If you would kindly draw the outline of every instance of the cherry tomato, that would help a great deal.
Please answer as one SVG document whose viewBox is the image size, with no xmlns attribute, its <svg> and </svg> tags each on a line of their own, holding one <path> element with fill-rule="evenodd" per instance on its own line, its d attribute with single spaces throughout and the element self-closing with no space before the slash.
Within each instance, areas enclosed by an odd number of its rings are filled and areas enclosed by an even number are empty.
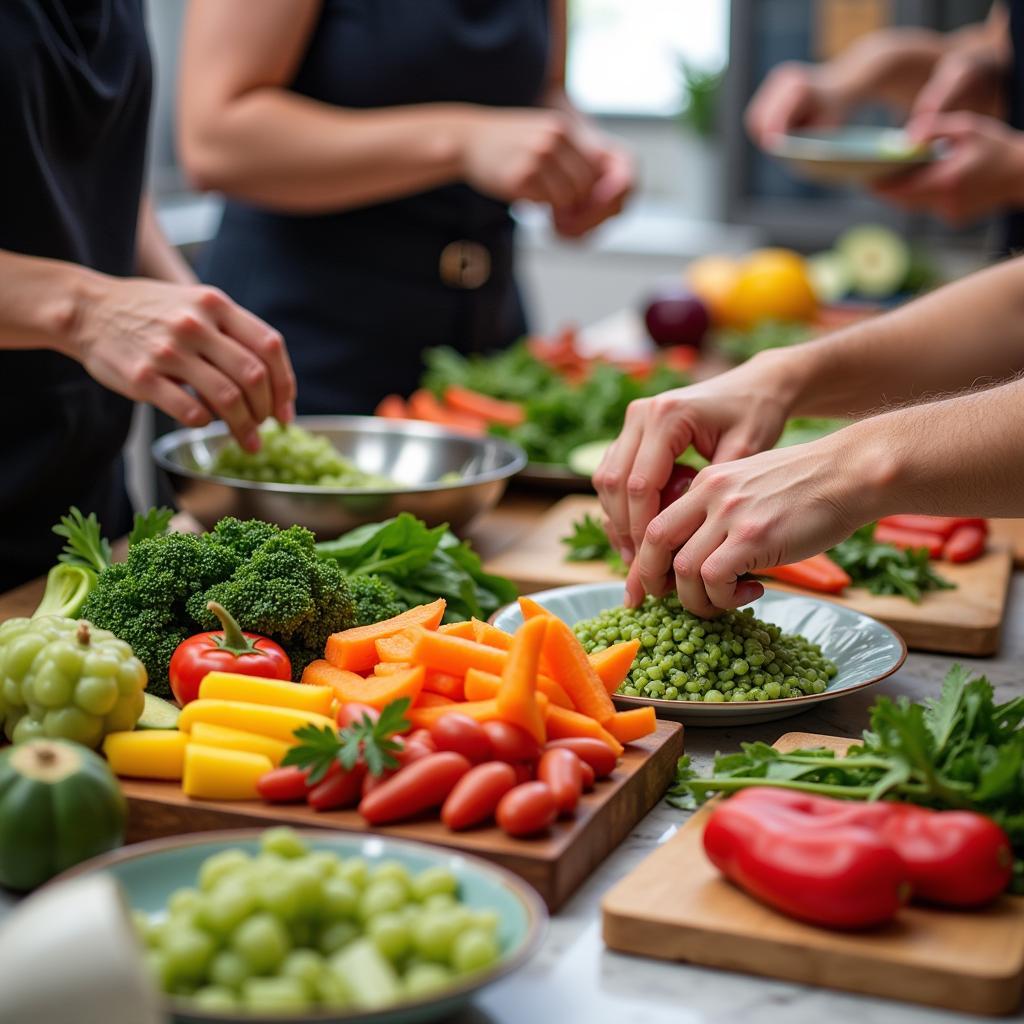
<svg viewBox="0 0 1024 1024">
<path fill-rule="evenodd" d="M 500 720 L 486 721 L 482 726 L 492 745 L 494 759 L 511 762 L 534 761 L 540 756 L 540 748 L 532 736 L 520 727 Z"/>
<path fill-rule="evenodd" d="M 285 803 L 302 801 L 307 797 L 306 770 L 294 765 L 275 768 L 264 774 L 257 782 L 257 791 L 263 800 L 272 803 Z"/>
<path fill-rule="evenodd" d="M 307 797 L 307 805 L 318 811 L 327 811 L 354 806 L 360 798 L 365 768 L 359 764 L 347 771 L 343 769 L 329 775 L 309 790 Z"/>
<path fill-rule="evenodd" d="M 582 760 L 586 762 L 592 767 L 597 778 L 605 778 L 614 771 L 617 761 L 615 753 L 601 740 L 588 737 L 575 737 L 554 740 L 547 743 L 544 749 L 563 748 L 571 750 Z"/>
<path fill-rule="evenodd" d="M 491 819 L 501 798 L 517 785 L 516 773 L 512 766 L 502 761 L 490 761 L 473 767 L 457 782 L 442 806 L 441 820 L 452 831 L 461 830 Z"/>
<path fill-rule="evenodd" d="M 554 822 L 558 813 L 555 797 L 550 787 L 544 782 L 534 781 L 521 784 L 505 794 L 501 799 L 496 809 L 496 818 L 499 826 L 509 835 L 515 837 L 526 836 L 544 830 Z"/>
<path fill-rule="evenodd" d="M 291 663 L 284 649 L 272 640 L 254 633 L 243 633 L 234 618 L 218 603 L 212 601 L 206 606 L 221 622 L 221 630 L 198 633 L 183 640 L 174 651 L 168 669 L 170 686 L 176 700 L 183 706 L 197 698 L 201 681 L 209 672 L 222 671 L 264 678 L 283 680 L 291 680 Z"/>
<path fill-rule="evenodd" d="M 436 751 L 436 744 L 428 729 L 424 728 L 418 728 L 409 733 L 406 741 L 419 743 L 427 747 L 432 751 Z"/>
<path fill-rule="evenodd" d="M 403 820 L 425 810 L 440 806 L 462 776 L 470 770 L 472 764 L 464 756 L 452 751 L 441 751 L 422 758 L 401 770 L 362 799 L 359 805 L 359 812 L 367 822 L 374 825 Z"/>
<path fill-rule="evenodd" d="M 573 752 L 564 748 L 553 748 L 545 751 L 538 763 L 537 778 L 548 785 L 554 795 L 559 814 L 570 814 L 575 809 L 582 792 L 583 781 L 580 758 Z"/>
<path fill-rule="evenodd" d="M 368 716 L 372 722 L 376 723 L 380 714 L 379 710 L 371 706 L 357 702 L 348 702 L 340 706 L 337 713 L 336 720 L 340 728 L 346 728 L 351 725 L 361 722 L 364 716 Z"/>
<path fill-rule="evenodd" d="M 439 751 L 449 750 L 461 754 L 474 763 L 484 762 L 493 758 L 492 744 L 482 725 L 468 716 L 455 712 L 440 716 L 430 727 L 430 734 Z"/>
<path fill-rule="evenodd" d="M 516 762 L 511 765 L 515 772 L 517 784 L 533 780 L 534 776 L 534 768 L 532 763 L 528 762 Z"/>
<path fill-rule="evenodd" d="M 404 767 L 435 752 L 433 749 L 418 741 L 414 742 L 411 738 L 397 736 L 393 738 L 400 748 L 393 753 L 398 763 L 398 767 L 394 769 L 388 769 L 376 776 L 366 772 L 362 785 L 362 795 L 365 796 L 398 773 Z"/>
<path fill-rule="evenodd" d="M 592 791 L 595 785 L 596 776 L 593 767 L 586 761 L 579 759 L 577 754 L 577 757 L 580 762 L 582 774 L 582 786 L 583 792 L 588 792 Z"/>
</svg>

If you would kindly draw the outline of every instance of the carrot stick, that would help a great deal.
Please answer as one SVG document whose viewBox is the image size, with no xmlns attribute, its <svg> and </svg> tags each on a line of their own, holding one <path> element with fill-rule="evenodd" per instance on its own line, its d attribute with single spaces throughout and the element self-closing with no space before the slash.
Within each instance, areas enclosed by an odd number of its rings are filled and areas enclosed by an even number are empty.
<svg viewBox="0 0 1024 1024">
<path fill-rule="evenodd" d="M 413 638 L 410 634 L 411 627 L 392 636 L 381 638 L 375 642 L 375 648 L 378 659 L 383 662 L 411 663 L 413 660 L 412 656 Z"/>
<path fill-rule="evenodd" d="M 987 521 L 981 518 L 973 517 L 953 517 L 905 514 L 886 516 L 877 521 L 879 526 L 888 526 L 904 529 L 939 534 L 944 540 L 948 540 L 955 530 L 962 526 L 974 526 L 984 529 L 987 533 Z"/>
<path fill-rule="evenodd" d="M 471 621 L 459 621 L 445 624 L 438 627 L 438 632 L 447 635 L 457 636 L 466 639 L 475 640 L 473 626 Z"/>
<path fill-rule="evenodd" d="M 414 418 L 438 424 L 463 433 L 482 434 L 486 432 L 486 421 L 476 416 L 470 416 L 445 407 L 440 403 L 432 393 L 424 389 L 413 392 L 408 401 L 409 414 Z"/>
<path fill-rule="evenodd" d="M 619 756 L 623 751 L 622 744 L 590 716 L 549 704 L 545 720 L 548 740 L 583 736 L 598 739 L 606 743 Z"/>
<path fill-rule="evenodd" d="M 375 415 L 383 418 L 392 419 L 407 419 L 411 418 L 408 411 L 405 400 L 399 395 L 395 394 L 389 394 L 380 401 L 375 410 Z"/>
<path fill-rule="evenodd" d="M 465 700 L 478 700 L 489 699 L 497 695 L 501 682 L 500 676 L 471 668 L 465 675 Z M 574 709 L 571 700 L 563 688 L 551 678 L 539 673 L 537 677 L 537 691 L 547 696 L 551 703 L 570 709 Z"/>
<path fill-rule="evenodd" d="M 427 668 L 463 677 L 470 667 L 500 675 L 508 658 L 508 653 L 476 642 L 423 629 L 415 629 L 412 651 L 410 660 Z"/>
<path fill-rule="evenodd" d="M 379 676 L 390 675 L 406 671 L 414 666 L 409 662 L 383 662 L 383 661 L 374 666 L 373 674 Z"/>
<path fill-rule="evenodd" d="M 359 702 L 379 709 L 404 696 L 415 702 L 423 687 L 425 670 L 419 666 L 392 675 L 363 677 L 344 669 L 339 669 L 325 660 L 317 660 L 308 665 L 303 673 L 302 682 L 317 685 L 330 685 L 340 703 Z"/>
<path fill-rule="evenodd" d="M 444 401 L 448 407 L 458 412 L 477 417 L 487 422 L 513 427 L 521 425 L 525 420 L 525 412 L 522 406 L 514 402 L 503 401 L 473 390 L 450 384 L 444 391 Z"/>
<path fill-rule="evenodd" d="M 588 659 L 586 653 L 568 625 L 560 619 L 548 616 L 543 619 L 548 625 L 544 647 L 545 660 L 552 670 L 553 676 L 565 689 L 577 710 L 601 723 L 615 713 L 615 707 L 602 681 Z"/>
<path fill-rule="evenodd" d="M 524 623 L 516 633 L 501 677 L 502 683 L 496 698 L 498 710 L 504 720 L 525 730 L 540 744 L 544 744 L 546 737 L 544 722 L 536 700 L 538 664 L 549 622 L 549 617 L 539 617 Z"/>
<path fill-rule="evenodd" d="M 438 627 L 444 614 L 446 603 L 442 598 L 432 603 L 416 607 L 387 620 L 333 634 L 328 638 L 325 656 L 329 662 L 339 668 L 357 672 L 370 670 L 378 660 L 374 644 L 377 639 L 392 636 L 409 626 L 415 624 L 432 630 Z"/>
<path fill-rule="evenodd" d="M 497 707 L 496 699 L 468 702 L 457 702 L 429 707 L 413 707 L 406 715 L 414 728 L 428 728 L 441 717 L 446 714 L 455 713 L 462 714 L 481 722 L 502 719 Z M 542 714 L 546 714 L 549 704 L 544 694 L 537 694 L 537 702 Z"/>
<path fill-rule="evenodd" d="M 640 646 L 640 641 L 636 639 L 618 643 L 602 651 L 589 655 L 590 662 L 603 684 L 607 693 L 614 693 L 630 672 Z"/>
<path fill-rule="evenodd" d="M 464 693 L 464 682 L 463 677 L 440 672 L 433 670 L 427 670 L 424 685 L 424 690 L 441 695 L 453 701 L 461 701 L 467 699 Z"/>
<path fill-rule="evenodd" d="M 801 561 L 766 569 L 758 569 L 756 574 L 816 591 L 828 593 L 839 593 L 852 582 L 849 575 L 829 557 L 823 553 Z"/>
<path fill-rule="evenodd" d="M 902 549 L 914 549 L 923 548 L 927 550 L 930 558 L 937 558 L 941 556 L 943 542 L 943 538 L 936 533 L 901 528 L 881 523 L 876 524 L 873 537 L 876 542 L 889 544 Z"/>
<path fill-rule="evenodd" d="M 507 651 L 511 648 L 512 640 L 512 635 L 484 621 L 474 618 L 472 624 L 475 640 L 480 643 Z"/>
<path fill-rule="evenodd" d="M 543 615 L 551 615 L 551 613 L 537 602 L 526 596 L 519 596 L 518 603 L 524 620 Z"/>
<path fill-rule="evenodd" d="M 625 744 L 641 738 L 654 732 L 656 728 L 656 715 L 653 707 L 645 706 L 625 711 L 619 711 L 604 723 L 604 727 L 618 741 Z"/>
<path fill-rule="evenodd" d="M 418 696 L 412 707 L 415 708 L 425 708 L 449 706 L 455 705 L 456 701 L 437 693 L 428 691 L 425 688 Z"/>
</svg>

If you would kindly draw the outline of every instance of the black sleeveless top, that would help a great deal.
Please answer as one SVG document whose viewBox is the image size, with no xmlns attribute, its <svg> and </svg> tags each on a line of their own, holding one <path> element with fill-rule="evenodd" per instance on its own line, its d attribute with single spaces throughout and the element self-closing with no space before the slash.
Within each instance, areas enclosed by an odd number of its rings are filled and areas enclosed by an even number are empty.
<svg viewBox="0 0 1024 1024">
<path fill-rule="evenodd" d="M 384 393 L 411 391 L 420 377 L 422 348 L 447 343 L 468 352 L 509 344 L 526 329 L 513 274 L 512 225 L 507 206 L 460 183 L 370 206 L 314 216 L 282 214 L 231 201 L 204 263 L 205 276 L 284 333 L 299 379 L 298 409 L 305 413 L 369 412 Z M 364 109 L 432 102 L 463 102 L 499 107 L 536 105 L 544 88 L 548 63 L 549 10 L 547 0 L 326 0 L 291 87 L 296 92 L 336 106 Z M 458 261 L 466 242 L 485 248 L 490 273 L 484 283 L 442 270 L 442 253 Z"/>
<path fill-rule="evenodd" d="M 1008 86 L 1008 120 L 1011 127 L 1024 132 L 1024 0 L 1008 0 L 1010 29 L 1013 57 Z M 1016 209 L 1008 212 L 1005 219 L 1004 241 L 1007 252 L 1017 254 L 1024 252 L 1024 210 Z"/>
<path fill-rule="evenodd" d="M 0 250 L 73 262 L 108 274 L 127 275 L 133 271 L 136 226 L 143 176 L 151 79 L 151 69 L 140 0 L 4 0 L 0 5 L 0 120 L 3 142 L 0 162 Z M 128 432 L 133 405 L 94 382 L 77 362 L 49 350 L 0 350 L 0 462 L 4 471 L 0 494 L 0 589 L 47 571 L 61 545 L 49 529 L 71 503 L 97 513 L 110 535 L 117 536 L 126 526 L 128 509 L 119 454 Z"/>
</svg>

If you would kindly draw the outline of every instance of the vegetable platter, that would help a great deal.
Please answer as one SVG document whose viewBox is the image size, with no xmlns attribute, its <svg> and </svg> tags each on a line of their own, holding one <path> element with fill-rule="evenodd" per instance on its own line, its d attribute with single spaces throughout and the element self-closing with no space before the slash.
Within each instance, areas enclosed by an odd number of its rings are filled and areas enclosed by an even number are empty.
<svg viewBox="0 0 1024 1024">
<path fill-rule="evenodd" d="M 1024 993 L 1024 898 L 1006 895 L 984 910 L 968 912 L 913 904 L 902 908 L 894 922 L 871 930 L 835 931 L 794 920 L 754 900 L 720 876 L 703 851 L 703 831 L 715 805 L 714 801 L 689 819 L 684 826 L 607 893 L 602 904 L 604 939 L 609 948 L 638 955 L 689 962 L 974 1013 L 1003 1014 L 1015 1011 Z M 803 733 L 787 733 L 774 746 L 781 751 L 825 746 L 841 755 L 854 740 Z"/>
<path fill-rule="evenodd" d="M 848 587 L 843 593 L 816 595 L 872 617 L 895 629 L 912 649 L 982 656 L 995 653 L 999 647 L 1013 564 L 1013 552 L 1002 540 L 990 539 L 987 549 L 977 560 L 961 563 L 937 562 L 937 573 L 955 587 L 925 593 L 918 604 L 898 595 L 875 595 L 860 587 Z M 567 562 L 564 538 L 573 534 L 575 525 L 587 516 L 600 520 L 600 507 L 596 498 L 572 495 L 561 500 L 547 511 L 532 529 L 494 556 L 484 566 L 491 572 L 508 576 L 526 593 L 560 586 L 622 579 L 605 561 Z M 778 580 L 770 582 L 771 588 L 794 594 L 811 594 L 806 590 Z"/>
</svg>

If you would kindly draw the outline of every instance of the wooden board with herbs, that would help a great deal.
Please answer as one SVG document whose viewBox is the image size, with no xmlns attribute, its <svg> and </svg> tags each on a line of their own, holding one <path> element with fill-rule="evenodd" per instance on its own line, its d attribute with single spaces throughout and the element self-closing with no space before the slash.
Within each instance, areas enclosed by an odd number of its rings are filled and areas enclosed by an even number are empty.
<svg viewBox="0 0 1024 1024">
<path fill-rule="evenodd" d="M 512 839 L 494 826 L 453 833 L 434 817 L 379 829 L 382 834 L 433 843 L 481 856 L 505 867 L 532 884 L 553 911 L 558 908 L 662 796 L 674 775 L 677 760 L 684 750 L 682 725 L 661 721 L 654 734 L 627 746 L 614 774 L 581 799 L 574 817 L 556 822 L 548 835 L 533 839 Z M 304 805 L 271 805 L 258 802 L 193 800 L 183 794 L 179 783 L 122 779 L 122 784 L 129 805 L 128 842 L 134 842 L 188 832 L 281 825 L 366 832 L 369 827 L 356 810 L 319 813 Z"/>
<path fill-rule="evenodd" d="M 875 596 L 860 588 L 849 588 L 840 596 L 813 594 L 868 614 L 897 630 L 911 648 L 977 656 L 990 655 L 998 650 L 1007 603 L 1008 586 L 1013 567 L 1013 552 L 1003 541 L 993 540 L 985 554 L 974 562 L 958 564 L 939 563 L 936 569 L 956 587 L 926 594 L 918 605 L 898 596 Z M 600 508 L 596 497 L 570 496 L 557 503 L 526 533 L 486 564 L 488 571 L 510 577 L 525 593 L 571 584 L 603 582 L 619 577 L 602 561 L 568 562 L 562 538 L 571 535 L 573 524 L 588 514 L 600 517 Z M 804 594 L 811 592 L 773 583 L 774 588 Z"/>
<path fill-rule="evenodd" d="M 1016 1010 L 1024 993 L 1024 897 L 1004 896 L 983 911 L 958 912 L 913 906 L 903 908 L 893 924 L 867 932 L 836 932 L 801 923 L 760 904 L 724 880 L 703 853 L 702 836 L 708 808 L 693 815 L 679 831 L 612 888 L 603 900 L 603 933 L 606 944 L 617 951 L 744 972 L 974 1013 L 1001 1014 Z M 823 745 L 842 753 L 853 740 L 805 733 L 788 733 L 774 745 L 784 751 Z"/>
</svg>

